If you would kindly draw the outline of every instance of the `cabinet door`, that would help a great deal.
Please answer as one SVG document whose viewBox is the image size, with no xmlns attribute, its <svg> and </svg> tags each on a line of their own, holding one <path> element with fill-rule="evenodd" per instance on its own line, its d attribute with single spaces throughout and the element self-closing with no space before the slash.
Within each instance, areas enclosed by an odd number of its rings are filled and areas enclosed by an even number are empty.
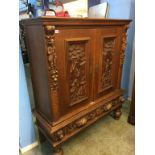
<svg viewBox="0 0 155 155">
<path fill-rule="evenodd" d="M 92 54 L 94 46 L 94 34 L 95 30 L 91 29 L 67 29 L 65 30 L 60 30 L 55 34 L 56 44 L 56 49 L 58 65 L 59 78 L 60 84 L 60 88 L 59 90 L 60 94 L 61 110 L 63 114 L 64 114 L 81 107 L 86 104 L 90 103 L 92 99 Z"/>
<path fill-rule="evenodd" d="M 96 98 L 100 97 L 105 94 L 113 90 L 117 87 L 118 78 L 119 66 L 119 58 L 120 40 L 120 34 L 121 30 L 120 28 L 116 28 L 112 27 L 114 28 L 109 28 L 97 29 L 96 32 L 96 40 L 95 59 L 95 80 L 94 97 Z"/>
</svg>

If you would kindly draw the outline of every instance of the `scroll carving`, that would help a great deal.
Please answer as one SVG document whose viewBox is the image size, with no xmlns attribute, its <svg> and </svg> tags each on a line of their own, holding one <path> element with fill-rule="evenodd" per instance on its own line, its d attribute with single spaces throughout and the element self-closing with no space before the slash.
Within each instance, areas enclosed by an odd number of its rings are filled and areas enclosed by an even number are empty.
<svg viewBox="0 0 155 155">
<path fill-rule="evenodd" d="M 125 52 L 127 44 L 127 30 L 129 26 L 130 25 L 125 25 L 123 29 L 122 40 L 121 50 L 120 57 L 120 65 L 122 66 L 124 62 L 125 54 Z"/>
<path fill-rule="evenodd" d="M 104 38 L 104 42 L 102 56 L 102 71 L 101 82 L 101 86 L 102 88 L 100 89 L 106 89 L 107 87 L 109 88 L 112 84 L 112 57 L 115 46 L 115 38 L 113 37 L 107 37 L 109 38 Z"/>
<path fill-rule="evenodd" d="M 52 139 L 54 142 L 58 142 L 62 140 L 64 138 L 70 134 L 74 133 L 75 132 L 80 128 L 81 128 L 92 122 L 94 120 L 98 118 L 112 109 L 112 107 L 117 105 L 119 102 L 120 104 L 120 102 L 119 98 L 115 99 L 113 101 L 109 102 L 106 104 L 100 107 L 99 107 L 91 112 L 82 117 L 67 125 L 61 129 L 52 134 Z M 117 109 L 115 110 L 116 112 L 117 117 L 118 115 L 120 116 L 121 114 L 119 110 Z"/>
<path fill-rule="evenodd" d="M 69 67 L 68 65 L 69 73 L 69 83 L 70 97 L 71 105 L 75 104 L 80 101 L 87 98 L 86 81 L 86 66 L 85 49 L 85 42 L 71 42 L 73 43 L 69 43 L 68 52 Z"/>
<path fill-rule="evenodd" d="M 53 91 L 54 90 L 58 88 L 58 73 L 56 65 L 57 58 L 55 50 L 55 43 L 54 36 L 55 26 L 51 26 L 47 25 L 49 26 L 45 26 L 45 35 L 46 33 L 45 39 L 46 37 L 47 53 L 48 63 L 49 79 L 50 87 Z"/>
</svg>

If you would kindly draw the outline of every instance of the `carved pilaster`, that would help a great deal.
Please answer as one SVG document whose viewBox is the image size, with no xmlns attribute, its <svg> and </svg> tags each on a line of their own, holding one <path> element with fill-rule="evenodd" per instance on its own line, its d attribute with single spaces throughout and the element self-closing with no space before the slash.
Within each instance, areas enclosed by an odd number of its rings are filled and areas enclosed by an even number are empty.
<svg viewBox="0 0 155 155">
<path fill-rule="evenodd" d="M 120 95 L 119 100 L 121 103 L 124 103 L 125 99 L 122 95 L 121 97 Z"/>
<path fill-rule="evenodd" d="M 50 85 L 51 93 L 51 98 L 53 106 L 52 105 L 53 115 L 54 115 L 53 118 L 55 120 L 59 118 L 59 102 L 58 85 L 58 72 L 56 62 L 57 62 L 57 58 L 55 48 L 55 39 L 54 34 L 55 30 L 55 26 L 47 25 L 44 28 L 45 32 L 46 46 L 47 50 L 47 54 L 48 70 L 48 77 Z"/>
<path fill-rule="evenodd" d="M 123 29 L 122 40 L 121 48 L 120 59 L 120 66 L 122 66 L 124 62 L 125 54 L 125 52 L 127 44 L 127 32 L 129 25 L 125 25 Z"/>
<path fill-rule="evenodd" d="M 26 44 L 26 38 L 25 40 L 26 33 L 24 27 L 24 26 L 21 22 L 20 24 L 20 30 L 19 37 L 20 43 L 22 54 L 23 59 L 24 63 L 28 63 L 28 56 Z"/>
<path fill-rule="evenodd" d="M 25 32 L 23 24 L 20 24 L 20 34 L 19 39 L 20 37 L 20 43 L 22 51 L 27 51 L 25 43 Z"/>
<path fill-rule="evenodd" d="M 46 39 L 47 49 L 48 64 L 49 76 L 50 86 L 52 90 L 54 90 L 58 88 L 58 73 L 56 65 L 56 60 L 57 58 L 55 50 L 55 43 L 54 36 L 55 26 L 51 26 L 47 25 L 49 26 L 45 26 Z"/>
</svg>

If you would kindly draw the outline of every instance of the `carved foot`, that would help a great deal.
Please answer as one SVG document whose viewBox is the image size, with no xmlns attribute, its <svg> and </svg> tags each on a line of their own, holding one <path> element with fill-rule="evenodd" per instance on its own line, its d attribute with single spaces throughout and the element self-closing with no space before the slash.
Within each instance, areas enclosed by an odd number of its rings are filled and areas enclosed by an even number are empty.
<svg viewBox="0 0 155 155">
<path fill-rule="evenodd" d="M 117 109 L 113 111 L 113 115 L 114 119 L 119 120 L 122 114 L 121 109 L 122 108 L 117 108 Z"/>
<path fill-rule="evenodd" d="M 53 153 L 52 155 L 63 155 L 63 151 L 61 147 L 56 147 L 58 148 L 54 148 Z"/>
</svg>

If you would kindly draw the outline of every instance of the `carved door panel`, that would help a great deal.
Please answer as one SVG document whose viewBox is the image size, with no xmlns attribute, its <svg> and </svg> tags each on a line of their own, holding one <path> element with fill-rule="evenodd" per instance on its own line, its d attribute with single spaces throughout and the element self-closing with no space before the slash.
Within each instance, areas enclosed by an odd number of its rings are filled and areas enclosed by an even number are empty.
<svg viewBox="0 0 155 155">
<path fill-rule="evenodd" d="M 55 34 L 56 44 L 56 50 L 58 57 L 58 68 L 60 76 L 59 76 L 60 86 L 59 93 L 60 91 L 61 109 L 62 113 L 64 114 L 81 107 L 91 102 L 92 98 L 92 66 L 92 55 L 94 47 L 94 34 L 95 30 L 91 29 L 70 29 L 68 30 L 59 30 L 59 33 Z"/>
<path fill-rule="evenodd" d="M 104 28 L 102 29 L 97 29 L 96 32 L 96 39 L 97 43 L 96 50 L 97 51 L 95 57 L 95 80 L 94 97 L 96 98 L 100 97 L 105 94 L 113 90 L 117 87 L 118 78 L 119 66 L 119 60 L 120 40 L 121 40 L 120 35 L 121 29 L 119 28 Z"/>
</svg>

